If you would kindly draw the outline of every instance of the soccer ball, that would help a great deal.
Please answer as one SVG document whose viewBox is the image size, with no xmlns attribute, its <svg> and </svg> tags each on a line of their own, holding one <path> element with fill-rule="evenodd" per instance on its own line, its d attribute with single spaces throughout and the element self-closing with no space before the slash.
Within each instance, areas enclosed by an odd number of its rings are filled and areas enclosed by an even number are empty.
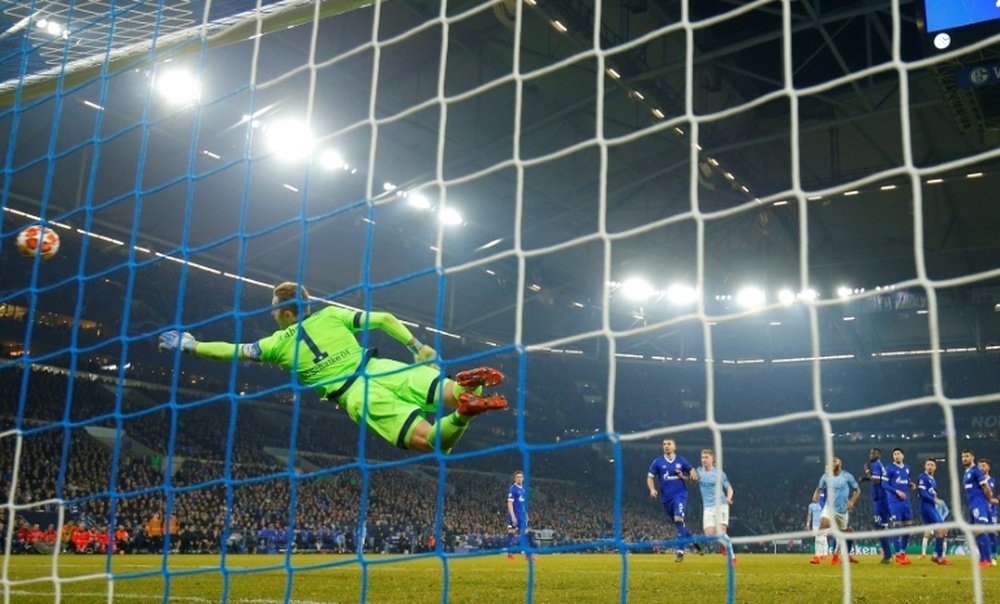
<svg viewBox="0 0 1000 604">
<path fill-rule="evenodd" d="M 44 227 L 40 225 L 33 225 L 26 228 L 19 233 L 16 240 L 18 251 L 24 256 L 30 258 L 40 256 L 42 260 L 48 260 L 55 256 L 59 249 L 60 241 L 56 232 L 50 227 Z"/>
</svg>

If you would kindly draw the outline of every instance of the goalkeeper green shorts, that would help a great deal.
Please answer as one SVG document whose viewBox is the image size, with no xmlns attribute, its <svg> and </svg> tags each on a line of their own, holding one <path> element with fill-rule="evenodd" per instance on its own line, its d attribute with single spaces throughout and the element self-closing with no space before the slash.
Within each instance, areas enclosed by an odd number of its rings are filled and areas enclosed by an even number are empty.
<svg viewBox="0 0 1000 604">
<path fill-rule="evenodd" d="M 407 434 L 422 415 L 436 413 L 436 404 L 440 397 L 439 393 L 442 374 L 436 369 L 426 365 L 413 366 L 390 359 L 374 358 L 367 363 L 367 377 L 359 377 L 338 400 L 340 404 L 355 423 L 360 423 L 367 395 L 367 427 L 389 442 L 405 449 Z"/>
</svg>

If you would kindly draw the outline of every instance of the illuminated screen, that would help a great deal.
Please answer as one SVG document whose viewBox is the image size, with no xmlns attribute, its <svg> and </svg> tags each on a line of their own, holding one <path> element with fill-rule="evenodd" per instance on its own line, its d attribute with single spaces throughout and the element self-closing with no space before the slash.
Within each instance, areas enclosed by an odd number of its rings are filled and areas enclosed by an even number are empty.
<svg viewBox="0 0 1000 604">
<path fill-rule="evenodd" d="M 1000 2 L 996 0 L 925 0 L 924 4 L 927 34 L 950 29 L 988 22 L 994 20 L 1000 20 Z"/>
</svg>

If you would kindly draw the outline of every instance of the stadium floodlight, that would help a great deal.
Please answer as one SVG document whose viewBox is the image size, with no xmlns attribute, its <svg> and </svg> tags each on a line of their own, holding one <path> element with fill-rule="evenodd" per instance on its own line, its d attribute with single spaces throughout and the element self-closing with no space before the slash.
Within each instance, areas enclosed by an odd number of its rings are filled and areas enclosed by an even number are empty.
<svg viewBox="0 0 1000 604">
<path fill-rule="evenodd" d="M 447 226 L 458 226 L 464 224 L 464 220 L 461 214 L 456 209 L 448 207 L 449 208 L 443 208 L 438 219 Z"/>
<path fill-rule="evenodd" d="M 839 286 L 836 291 L 838 297 L 843 298 L 847 298 L 852 294 L 852 289 L 846 286 Z"/>
<path fill-rule="evenodd" d="M 54 20 L 50 20 L 45 18 L 42 18 L 35 22 L 38 29 L 43 30 L 50 35 L 54 37 L 61 37 L 65 38 L 68 37 L 68 33 L 62 25 Z"/>
<path fill-rule="evenodd" d="M 745 287 L 739 290 L 736 296 L 736 302 L 741 306 L 748 308 L 756 308 L 764 305 L 766 301 L 766 294 L 761 288 L 752 287 Z"/>
<path fill-rule="evenodd" d="M 314 143 L 313 137 L 306 124 L 298 120 L 290 119 L 276 122 L 267 126 L 265 139 L 268 147 L 280 160 L 291 161 L 304 159 L 310 152 Z"/>
<path fill-rule="evenodd" d="M 818 299 L 819 295 L 818 291 L 809 287 L 808 289 L 802 290 L 797 296 L 798 300 L 812 301 Z"/>
<path fill-rule="evenodd" d="M 697 298 L 697 290 L 691 286 L 680 284 L 672 284 L 665 290 L 665 296 L 668 302 L 675 305 L 687 305 L 693 303 Z"/>
<path fill-rule="evenodd" d="M 779 301 L 784 305 L 788 306 L 792 304 L 796 301 L 796 296 L 791 290 L 786 288 L 779 291 L 778 296 Z"/>
<path fill-rule="evenodd" d="M 155 87 L 162 97 L 174 104 L 183 105 L 195 102 L 200 98 L 201 90 L 201 84 L 199 80 L 187 71 L 180 69 L 167 69 L 162 72 L 157 72 L 155 79 Z"/>
<path fill-rule="evenodd" d="M 431 207 L 431 203 L 428 197 L 422 193 L 418 192 L 411 192 L 407 194 L 408 205 L 421 210 L 429 210 Z"/>
<path fill-rule="evenodd" d="M 655 291 L 651 284 L 643 278 L 635 277 L 630 277 L 623 282 L 621 286 L 622 293 L 628 298 L 635 301 L 642 302 L 652 297 Z"/>
<path fill-rule="evenodd" d="M 322 168 L 332 171 L 334 170 L 343 169 L 345 162 L 340 154 L 333 150 L 324 150 L 319 157 L 319 163 Z"/>
</svg>

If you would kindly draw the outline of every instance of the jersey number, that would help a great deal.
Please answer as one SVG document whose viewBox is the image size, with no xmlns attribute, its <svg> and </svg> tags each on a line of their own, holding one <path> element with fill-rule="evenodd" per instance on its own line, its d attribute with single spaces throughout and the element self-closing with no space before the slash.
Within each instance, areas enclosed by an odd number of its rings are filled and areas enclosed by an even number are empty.
<svg viewBox="0 0 1000 604">
<path fill-rule="evenodd" d="M 314 356 L 313 363 L 318 363 L 328 357 L 328 353 L 321 351 L 309 335 L 304 328 L 300 328 L 302 339 L 306 344 Z"/>
</svg>

